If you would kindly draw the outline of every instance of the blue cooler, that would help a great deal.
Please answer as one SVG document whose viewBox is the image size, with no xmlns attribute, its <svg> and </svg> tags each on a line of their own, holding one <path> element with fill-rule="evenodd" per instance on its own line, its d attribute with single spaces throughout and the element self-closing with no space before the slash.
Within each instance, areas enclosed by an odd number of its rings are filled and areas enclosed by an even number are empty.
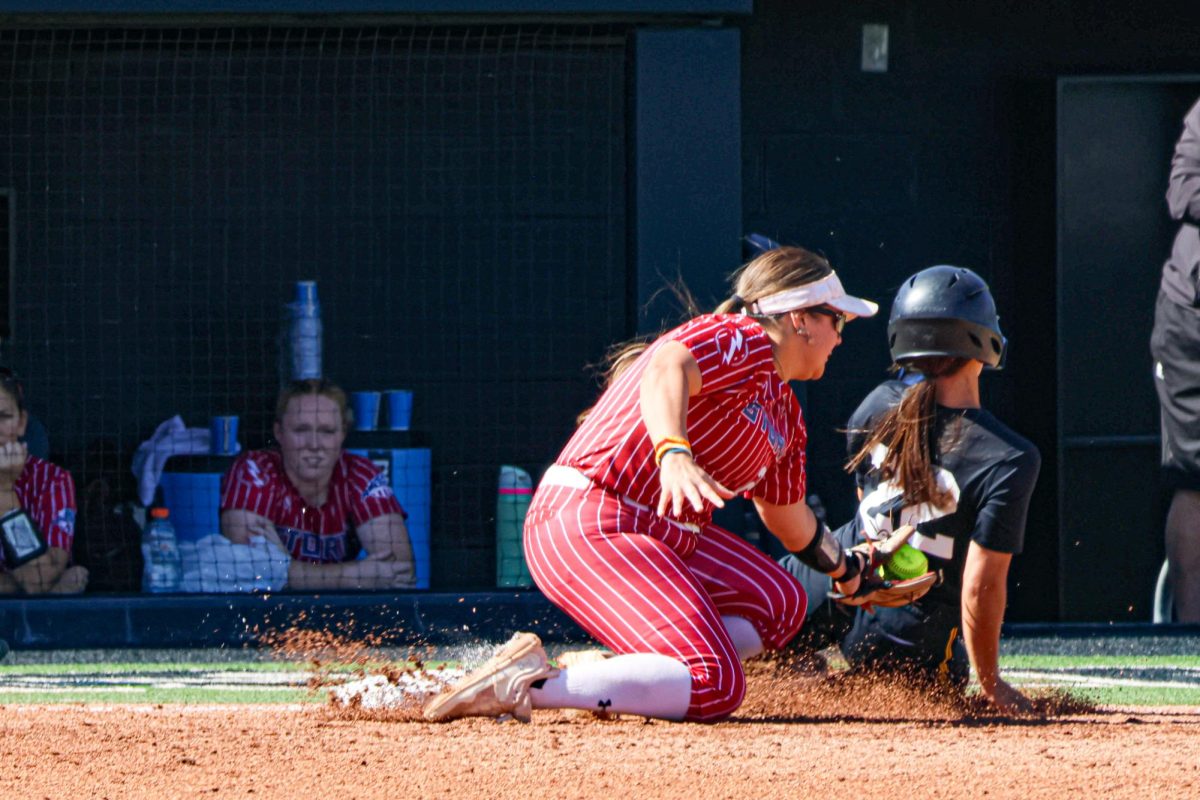
<svg viewBox="0 0 1200 800">
<path fill-rule="evenodd" d="M 220 533 L 219 518 L 220 484 L 221 478 L 233 461 L 233 457 L 205 456 L 173 456 L 168 462 L 160 480 L 163 504 L 170 510 L 170 518 L 179 541 L 196 541 L 209 535 Z"/>
<path fill-rule="evenodd" d="M 428 589 L 430 585 L 431 467 L 431 451 L 427 448 L 407 448 L 403 449 L 348 449 L 348 451 L 368 458 L 383 471 L 401 505 L 408 514 L 406 525 L 413 549 L 416 573 L 416 589 Z"/>
</svg>

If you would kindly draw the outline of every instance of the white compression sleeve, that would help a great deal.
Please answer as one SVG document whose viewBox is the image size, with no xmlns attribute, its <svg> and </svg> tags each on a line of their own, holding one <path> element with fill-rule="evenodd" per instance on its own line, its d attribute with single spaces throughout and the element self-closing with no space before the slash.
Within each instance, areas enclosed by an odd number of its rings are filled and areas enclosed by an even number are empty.
<svg viewBox="0 0 1200 800">
<path fill-rule="evenodd" d="M 557 677 L 546 680 L 541 689 L 530 689 L 533 708 L 568 708 L 636 715 L 674 721 L 683 720 L 690 704 L 692 681 L 690 671 L 682 662 L 664 655 L 647 653 L 621 655 L 600 661 L 580 664 L 561 671 Z"/>
<path fill-rule="evenodd" d="M 738 653 L 740 660 L 744 660 L 761 654 L 765 648 L 759 634 L 752 624 L 743 617 L 735 616 L 722 616 L 722 621 L 732 640 Z"/>
</svg>

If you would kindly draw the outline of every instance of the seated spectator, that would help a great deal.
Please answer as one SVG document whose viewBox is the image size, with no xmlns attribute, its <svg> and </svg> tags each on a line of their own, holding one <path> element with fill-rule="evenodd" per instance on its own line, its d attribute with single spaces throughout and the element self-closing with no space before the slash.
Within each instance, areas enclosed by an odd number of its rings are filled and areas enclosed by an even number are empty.
<svg viewBox="0 0 1200 800">
<path fill-rule="evenodd" d="M 369 459 L 342 451 L 342 445 L 353 418 L 344 391 L 323 379 L 293 382 L 280 393 L 273 432 L 279 449 L 249 451 L 238 457 L 222 481 L 220 529 L 231 542 L 245 544 L 255 534 L 277 542 L 292 557 L 287 586 L 294 590 L 355 589 L 406 589 L 415 586 L 414 558 L 404 520 L 406 515 L 385 478 Z"/>
<path fill-rule="evenodd" d="M 87 585 L 88 573 L 84 567 L 70 564 L 75 525 L 76 507 L 74 484 L 69 471 L 28 453 L 27 445 L 20 440 L 26 433 L 28 418 L 22 387 L 14 372 L 0 366 L 0 517 L 8 518 L 13 511 L 24 511 L 39 537 L 47 546 L 44 552 L 18 565 L 8 563 L 6 556 L 0 556 L 0 594 L 69 594 L 82 592 Z"/>
</svg>

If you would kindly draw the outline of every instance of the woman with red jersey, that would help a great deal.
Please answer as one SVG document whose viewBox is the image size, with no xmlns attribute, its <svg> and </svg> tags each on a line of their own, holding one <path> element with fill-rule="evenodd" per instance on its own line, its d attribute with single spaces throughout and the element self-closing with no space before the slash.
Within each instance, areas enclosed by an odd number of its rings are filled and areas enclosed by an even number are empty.
<svg viewBox="0 0 1200 800">
<path fill-rule="evenodd" d="M 281 391 L 277 400 L 274 435 L 279 448 L 245 452 L 232 464 L 222 482 L 220 523 L 222 533 L 235 544 L 247 544 L 254 535 L 273 541 L 291 557 L 286 587 L 296 590 L 354 589 L 409 589 L 415 584 L 414 560 L 403 511 L 384 474 L 367 458 L 344 451 L 343 444 L 353 421 L 344 390 L 325 379 L 309 379 L 292 382 Z"/>
<path fill-rule="evenodd" d="M 739 493 L 752 499 L 765 524 L 789 550 L 835 579 L 837 590 L 853 596 L 867 556 L 845 553 L 804 503 L 806 430 L 799 405 L 787 381 L 819 379 L 848 319 L 876 314 L 876 304 L 847 295 L 826 260 L 798 247 L 782 247 L 762 253 L 735 274 L 735 294 L 712 314 L 700 315 L 647 345 L 628 347 L 614 364 L 606 390 L 541 481 L 525 520 L 525 554 L 536 584 L 546 596 L 613 652 L 613 658 L 559 670 L 550 666 L 537 636 L 519 632 L 491 660 L 426 705 L 426 719 L 509 715 L 528 720 L 530 708 L 579 708 L 673 720 L 716 721 L 729 716 L 742 702 L 746 685 L 741 660 L 789 642 L 803 621 L 807 601 L 800 585 L 758 549 L 711 523 L 711 512 Z"/>
<path fill-rule="evenodd" d="M 3 548 L 0 558 L 0 594 L 70 594 L 82 592 L 87 585 L 88 571 L 80 565 L 71 565 L 71 552 L 74 538 L 76 507 L 73 479 L 65 469 L 30 454 L 22 439 L 29 421 L 22 384 L 11 370 L 0 366 L 0 532 Z"/>
</svg>

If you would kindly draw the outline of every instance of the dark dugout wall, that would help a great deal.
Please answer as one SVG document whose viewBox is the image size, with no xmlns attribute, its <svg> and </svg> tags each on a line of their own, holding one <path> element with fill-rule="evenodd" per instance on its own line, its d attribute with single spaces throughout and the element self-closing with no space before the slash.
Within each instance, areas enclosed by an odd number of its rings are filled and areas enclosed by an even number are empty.
<svg viewBox="0 0 1200 800">
<path fill-rule="evenodd" d="M 1164 509 L 1170 497 L 1160 483 L 1159 407 L 1150 375 L 1153 365 L 1148 349 L 1161 270 L 1178 226 L 1169 216 L 1165 196 L 1173 151 L 1186 111 L 1200 96 L 1200 77 L 1066 78 L 1058 89 L 1059 373 L 1058 385 L 1061 559 L 1064 566 L 1060 598 L 1063 619 L 1144 618 L 1163 556 Z"/>
<path fill-rule="evenodd" d="M 1006 371 L 984 378 L 985 402 L 998 416 L 1039 445 L 1044 466 L 1031 510 L 1024 553 L 1013 562 L 1008 620 L 1058 619 L 1060 571 L 1088 571 L 1088 563 L 1059 561 L 1056 397 L 1059 360 L 1073 355 L 1056 351 L 1056 89 L 1058 78 L 1071 75 L 1195 72 L 1200 23 L 1193 3 L 1054 2 L 1041 4 L 927 2 L 861 3 L 758 1 L 752 18 L 739 22 L 743 35 L 744 227 L 825 252 L 850 288 L 884 303 L 881 319 L 852 323 L 823 380 L 808 387 L 811 481 L 837 521 L 853 513 L 852 484 L 838 473 L 844 454 L 840 428 L 862 397 L 883 377 L 888 363 L 885 342 L 886 311 L 899 281 L 920 267 L 947 262 L 971 266 L 991 282 L 1012 347 Z M 888 70 L 881 73 L 861 71 L 863 24 L 889 25 Z M 1121 610 L 1094 604 L 1072 612 L 1071 618 L 1149 620 L 1148 596 L 1143 605 Z M 1164 253 L 1149 253 L 1127 273 L 1153 295 Z M 1131 547 L 1161 547 L 1161 534 L 1134 532 Z M 1128 373 L 1130 381 L 1149 380 L 1148 357 Z"/>
<path fill-rule="evenodd" d="M 77 481 L 104 466 L 114 482 L 128 481 L 130 453 L 163 420 L 180 413 L 187 425 L 204 427 L 212 414 L 241 414 L 243 445 L 266 445 L 279 381 L 277 337 L 294 280 L 317 280 L 325 325 L 325 374 L 349 389 L 414 389 L 414 436 L 433 450 L 434 585 L 492 586 L 496 478 L 500 463 L 539 465 L 551 459 L 595 389 L 580 370 L 631 331 L 626 260 L 625 27 L 501 24 L 407 27 L 342 26 L 81 28 L 0 31 L 0 182 L 15 207 L 14 324 L 5 352 L 27 380 L 31 406 L 50 429 L 55 458 L 75 470 Z"/>
</svg>

